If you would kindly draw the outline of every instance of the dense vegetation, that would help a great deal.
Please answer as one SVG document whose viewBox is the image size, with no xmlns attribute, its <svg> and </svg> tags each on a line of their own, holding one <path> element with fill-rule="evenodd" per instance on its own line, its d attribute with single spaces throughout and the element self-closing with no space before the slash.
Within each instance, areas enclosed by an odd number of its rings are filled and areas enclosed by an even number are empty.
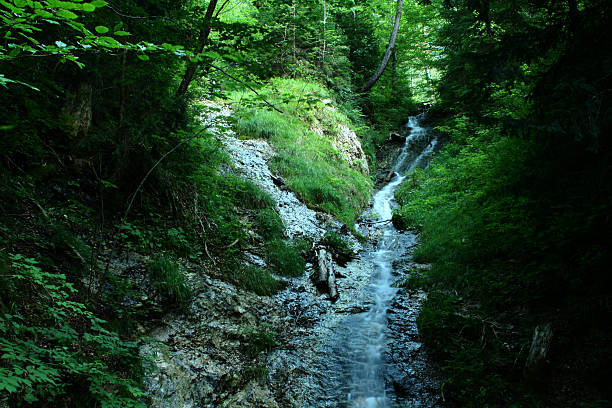
<svg viewBox="0 0 612 408">
<path fill-rule="evenodd" d="M 411 113 L 433 103 L 428 119 L 446 142 L 429 169 L 412 173 L 399 191 L 397 217 L 422 232 L 416 260 L 433 263 L 432 271 L 411 278 L 409 284 L 429 287 L 430 294 L 419 320 L 423 337 L 443 369 L 446 401 L 462 406 L 607 406 L 612 399 L 605 383 L 611 362 L 609 250 L 606 238 L 610 230 L 610 93 L 612 77 L 610 2 L 605 0 L 566 1 L 414 0 L 404 2 L 400 30 L 386 71 L 367 95 L 355 92 L 371 77 L 384 53 L 396 10 L 395 1 L 159 0 L 102 1 L 0 0 L 0 232 L 0 403 L 11 406 L 126 407 L 147 405 L 141 390 L 137 327 L 168 311 L 185 311 L 194 293 L 186 272 L 202 271 L 264 296 L 282 288 L 282 277 L 303 274 L 306 242 L 287 240 L 273 199 L 255 185 L 236 176 L 213 131 L 199 119 L 218 109 L 202 100 L 230 105 L 234 114 L 229 124 L 240 138 L 266 138 L 277 151 L 272 167 L 309 206 L 331 213 L 351 228 L 371 193 L 376 146 Z M 346 164 L 333 144 L 343 126 L 358 133 L 371 173 Z M 534 327 L 551 323 L 554 335 L 547 363 L 524 369 Z M 241 265 L 242 251 L 256 246 L 268 262 L 268 269 Z M 353 256 L 340 237 L 329 233 L 324 240 L 339 260 Z M 275 342 L 264 330 L 252 333 L 255 350 L 268 350 Z"/>
<path fill-rule="evenodd" d="M 431 272 L 408 282 L 429 287 L 431 292 L 419 318 L 420 331 L 444 368 L 446 397 L 460 406 L 609 406 L 612 397 L 607 381 L 612 360 L 610 322 L 610 249 L 607 243 L 612 197 L 610 186 L 611 76 L 612 68 L 609 1 L 566 2 L 519 1 L 515 2 L 449 2 L 439 9 L 444 22 L 438 33 L 446 54 L 439 64 L 442 77 L 438 84 L 439 99 L 429 118 L 447 142 L 428 170 L 414 172 L 396 194 L 402 206 L 396 212 L 408 226 L 421 230 L 421 244 L 414 255 L 418 262 L 434 262 Z M 554 336 L 545 362 L 535 367 L 525 366 L 535 328 L 551 324 Z"/>
</svg>

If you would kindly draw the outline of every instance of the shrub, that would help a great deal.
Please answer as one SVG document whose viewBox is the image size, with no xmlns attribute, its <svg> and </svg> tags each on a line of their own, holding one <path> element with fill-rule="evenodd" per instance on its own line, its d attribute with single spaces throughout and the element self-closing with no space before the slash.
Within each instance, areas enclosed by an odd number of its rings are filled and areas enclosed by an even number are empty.
<svg viewBox="0 0 612 408">
<path fill-rule="evenodd" d="M 248 356 L 255 356 L 262 352 L 270 352 L 280 344 L 276 341 L 277 333 L 269 329 L 268 325 L 264 324 L 261 328 L 256 329 L 250 328 L 250 327 L 244 330 L 243 334 L 246 339 L 246 346 L 245 351 Z"/>
<path fill-rule="evenodd" d="M 0 303 L 5 310 L 0 316 L 0 393 L 9 398 L 9 406 L 22 406 L 24 401 L 29 404 L 44 400 L 45 406 L 60 406 L 145 407 L 138 399 L 144 395 L 137 381 L 129 377 L 130 368 L 140 364 L 136 345 L 120 339 L 118 335 L 106 328 L 106 322 L 97 317 L 75 298 L 79 293 L 63 274 L 45 271 L 39 267 L 37 261 L 19 254 L 10 254 L 4 258 L 0 287 L 8 290 L 0 293 Z"/>
<path fill-rule="evenodd" d="M 321 242 L 328 248 L 333 255 L 336 261 L 339 265 L 344 266 L 352 259 L 354 258 L 354 254 L 352 249 L 349 243 L 340 235 L 330 231 L 325 234 Z"/>
<path fill-rule="evenodd" d="M 159 255 L 152 258 L 147 267 L 150 273 L 150 278 L 154 287 L 161 296 L 177 306 L 185 306 L 191 298 L 192 294 L 185 277 L 178 263 L 165 255 Z"/>
</svg>

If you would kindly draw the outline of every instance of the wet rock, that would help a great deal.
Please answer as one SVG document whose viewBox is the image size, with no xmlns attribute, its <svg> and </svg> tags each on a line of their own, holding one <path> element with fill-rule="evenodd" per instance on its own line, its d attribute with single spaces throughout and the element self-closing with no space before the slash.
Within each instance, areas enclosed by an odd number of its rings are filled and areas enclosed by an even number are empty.
<svg viewBox="0 0 612 408">
<path fill-rule="evenodd" d="M 362 313 L 368 311 L 370 305 L 364 304 L 354 304 L 338 310 L 337 313 L 353 314 Z"/>
<path fill-rule="evenodd" d="M 406 138 L 407 135 L 402 133 L 391 131 L 389 135 L 389 141 L 393 143 L 399 143 L 403 144 L 405 142 Z"/>
</svg>

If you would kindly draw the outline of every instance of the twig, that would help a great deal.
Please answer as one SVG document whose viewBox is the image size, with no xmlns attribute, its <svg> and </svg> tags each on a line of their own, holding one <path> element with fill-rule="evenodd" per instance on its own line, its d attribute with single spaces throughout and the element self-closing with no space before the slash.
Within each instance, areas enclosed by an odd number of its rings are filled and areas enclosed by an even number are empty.
<svg viewBox="0 0 612 408">
<path fill-rule="evenodd" d="M 107 3 L 107 7 L 111 10 L 116 14 L 120 16 L 125 18 L 136 19 L 158 19 L 167 20 L 172 22 L 176 22 L 175 20 L 166 16 L 157 15 L 151 16 L 138 16 L 128 15 L 120 11 L 117 6 L 115 6 L 111 3 Z"/>
<path fill-rule="evenodd" d="M 182 141 L 175 146 L 170 150 L 163 155 L 151 168 L 146 174 L 144 178 L 141 181 L 139 185 L 132 195 L 132 197 L 126 210 L 123 218 L 126 219 L 133 204 L 135 198 L 138 193 L 149 176 L 152 172 L 166 157 L 172 153 L 182 145 L 200 136 L 207 128 L 203 128 L 197 133 L 193 136 L 187 139 Z"/>
<path fill-rule="evenodd" d="M 218 17 L 221 12 L 229 2 L 231 0 L 225 0 L 223 4 L 221 6 L 217 11 L 214 17 L 214 18 L 218 18 Z"/>
<path fill-rule="evenodd" d="M 225 71 L 223 69 L 216 66 L 214 64 L 208 63 L 209 66 L 219 71 L 230 78 L 240 83 L 245 86 L 250 90 L 253 92 L 263 100 L 263 102 L 275 110 L 280 113 L 285 113 L 279 109 L 274 105 L 268 101 L 252 87 L 243 81 L 239 79 Z"/>
<path fill-rule="evenodd" d="M 206 241 L 204 241 L 204 248 L 207 255 L 213 263 L 213 265 L 216 265 L 216 261 L 214 259 L 210 254 L 208 250 Z"/>
<path fill-rule="evenodd" d="M 393 221 L 391 220 L 386 220 L 382 221 L 365 221 L 361 222 L 361 224 L 372 225 L 391 223 Z"/>
<path fill-rule="evenodd" d="M 239 241 L 239 239 L 236 239 L 235 241 L 226 247 L 226 249 L 228 249 L 232 247 L 238 243 Z"/>
</svg>

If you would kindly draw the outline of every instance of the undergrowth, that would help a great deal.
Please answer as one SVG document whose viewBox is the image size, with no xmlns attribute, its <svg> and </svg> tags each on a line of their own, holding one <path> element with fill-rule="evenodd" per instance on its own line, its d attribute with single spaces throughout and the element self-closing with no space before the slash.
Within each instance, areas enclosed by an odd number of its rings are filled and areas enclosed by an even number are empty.
<svg viewBox="0 0 612 408">
<path fill-rule="evenodd" d="M 568 382 L 577 375 L 570 366 L 579 367 L 584 388 L 601 387 L 600 374 L 612 359 L 612 352 L 604 339 L 610 338 L 609 330 L 600 329 L 611 313 L 603 304 L 592 300 L 603 298 L 602 289 L 609 280 L 607 273 L 601 273 L 610 255 L 601 247 L 591 248 L 588 243 L 600 240 L 605 210 L 605 197 L 599 195 L 600 205 L 595 212 L 592 203 L 586 203 L 577 195 L 559 196 L 558 191 L 574 192 L 586 188 L 579 175 L 567 171 L 559 158 L 553 158 L 532 140 L 504 137 L 500 126 L 483 125 L 458 115 L 439 129 L 451 135 L 451 140 L 425 171 L 417 170 L 408 176 L 395 195 L 400 205 L 395 214 L 408 227 L 420 230 L 420 244 L 414 252 L 414 261 L 433 264 L 432 269 L 415 275 L 403 284 L 408 288 L 427 287 L 429 294 L 418 319 L 419 328 L 425 342 L 441 364 L 444 375 L 444 391 L 448 400 L 465 407 L 498 406 L 526 407 L 547 405 L 552 398 L 541 384 L 525 374 L 525 366 L 534 327 L 550 321 L 555 329 L 555 339 L 546 361 L 554 382 Z M 559 406 L 576 406 L 575 398 L 588 403 L 591 395 L 557 396 Z M 581 357 L 591 353 L 587 339 L 598 338 L 599 358 L 582 361 Z M 551 184 L 549 180 L 558 179 L 560 173 L 566 175 L 559 184 Z"/>
</svg>

